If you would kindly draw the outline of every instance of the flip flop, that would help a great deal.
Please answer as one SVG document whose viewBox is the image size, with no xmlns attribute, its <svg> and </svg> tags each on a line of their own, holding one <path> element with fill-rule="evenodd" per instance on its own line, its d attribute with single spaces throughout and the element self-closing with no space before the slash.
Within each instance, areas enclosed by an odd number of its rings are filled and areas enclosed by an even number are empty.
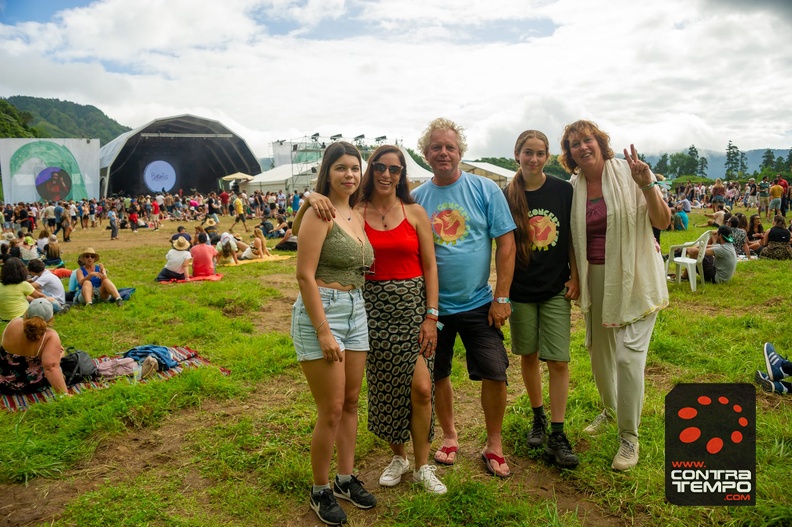
<svg viewBox="0 0 792 527">
<path fill-rule="evenodd" d="M 481 458 L 484 463 L 487 470 L 491 475 L 504 479 L 510 477 L 512 473 L 502 474 L 498 474 L 492 467 L 490 463 L 491 460 L 495 460 L 500 466 L 506 463 L 505 458 L 490 452 L 491 453 L 482 453 Z"/>
<path fill-rule="evenodd" d="M 458 446 L 442 446 L 437 452 L 445 453 L 447 458 L 449 454 L 458 452 Z M 435 454 L 435 462 L 439 464 L 449 466 L 453 466 L 455 462 L 456 456 L 452 462 L 438 460 Z"/>
</svg>

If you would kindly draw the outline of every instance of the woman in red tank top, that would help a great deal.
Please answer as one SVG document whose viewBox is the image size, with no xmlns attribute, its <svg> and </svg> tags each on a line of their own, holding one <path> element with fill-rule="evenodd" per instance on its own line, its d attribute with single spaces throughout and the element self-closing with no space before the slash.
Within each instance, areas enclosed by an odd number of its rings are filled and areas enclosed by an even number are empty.
<svg viewBox="0 0 792 527">
<path fill-rule="evenodd" d="M 368 428 L 390 444 L 394 459 L 381 475 L 380 485 L 395 486 L 410 467 L 404 445 L 411 437 L 414 445 L 415 464 L 414 479 L 421 482 L 427 491 L 439 494 L 446 493 L 446 488 L 428 463 L 430 444 L 433 437 L 433 367 L 437 333 L 438 281 L 432 232 L 426 211 L 411 198 L 404 154 L 397 146 L 385 145 L 374 150 L 363 178 L 361 208 L 364 216 L 366 233 L 374 249 L 375 262 L 364 289 L 369 328 L 370 351 L 367 358 L 368 398 Z"/>
</svg>

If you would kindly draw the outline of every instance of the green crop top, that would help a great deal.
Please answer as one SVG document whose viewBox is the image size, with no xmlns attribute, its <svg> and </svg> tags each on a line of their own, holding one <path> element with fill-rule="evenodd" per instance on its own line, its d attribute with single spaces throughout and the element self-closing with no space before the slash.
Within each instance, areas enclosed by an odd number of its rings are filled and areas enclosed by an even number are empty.
<svg viewBox="0 0 792 527">
<path fill-rule="evenodd" d="M 326 283 L 337 283 L 343 286 L 352 286 L 356 288 L 362 288 L 365 280 L 362 267 L 370 268 L 374 259 L 373 249 L 364 233 L 363 244 L 349 235 L 334 222 L 323 244 L 315 276 Z"/>
</svg>

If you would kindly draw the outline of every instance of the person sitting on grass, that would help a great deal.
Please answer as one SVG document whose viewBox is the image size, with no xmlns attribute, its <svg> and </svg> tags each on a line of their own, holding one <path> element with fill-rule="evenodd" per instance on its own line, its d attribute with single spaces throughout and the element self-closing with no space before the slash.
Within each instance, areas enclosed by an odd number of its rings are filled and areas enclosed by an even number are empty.
<svg viewBox="0 0 792 527">
<path fill-rule="evenodd" d="M 0 272 L 0 321 L 9 321 L 22 315 L 28 308 L 28 303 L 34 299 L 45 297 L 39 292 L 27 281 L 28 275 L 26 266 L 19 258 L 11 257 L 4 263 Z"/>
<path fill-rule="evenodd" d="M 200 233 L 197 238 L 197 244 L 193 246 L 190 250 L 193 260 L 193 277 L 211 276 L 215 274 L 215 269 L 218 253 L 214 246 L 207 243 L 207 233 Z"/>
<path fill-rule="evenodd" d="M 261 229 L 255 226 L 254 231 L 254 237 L 251 244 L 247 247 L 239 258 L 242 260 L 249 260 L 262 259 L 265 255 L 270 256 L 271 254 L 266 245 L 266 240 Z"/>
<path fill-rule="evenodd" d="M 41 298 L 32 301 L 22 316 L 10 320 L 3 333 L 0 348 L 0 394 L 31 393 L 43 390 L 50 386 L 59 394 L 69 394 L 60 365 L 60 360 L 64 353 L 59 336 L 55 330 L 50 327 L 54 317 L 52 305 L 48 300 Z"/>
<path fill-rule="evenodd" d="M 760 254 L 761 258 L 780 260 L 788 260 L 792 259 L 792 247 L 790 244 L 790 231 L 786 229 L 786 222 L 783 216 L 778 215 L 774 217 L 773 225 L 769 230 L 765 232 L 762 241 L 762 248 Z"/>
<path fill-rule="evenodd" d="M 785 394 L 792 392 L 792 383 L 782 380 L 792 376 L 792 362 L 778 354 L 770 342 L 764 344 L 763 351 L 767 373 L 757 370 L 755 376 L 755 380 L 761 387 L 765 391 L 770 393 Z"/>
<path fill-rule="evenodd" d="M 53 310 L 55 314 L 61 312 L 66 304 L 65 291 L 63 284 L 59 278 L 50 271 L 46 269 L 43 261 L 39 259 L 33 259 L 28 264 L 28 271 L 32 279 L 31 284 L 35 289 L 43 294 L 53 304 Z"/>
<path fill-rule="evenodd" d="M 58 242 L 58 238 L 54 235 L 49 235 L 48 242 L 44 247 L 42 254 L 42 258 L 45 265 L 61 265 L 63 264 L 60 246 Z"/>
<path fill-rule="evenodd" d="M 717 210 L 711 214 L 704 214 L 705 217 L 712 218 L 705 223 L 696 225 L 696 227 L 705 227 L 709 226 L 718 227 L 725 224 L 725 214 L 724 205 L 720 202 L 717 206 Z"/>
<path fill-rule="evenodd" d="M 297 251 L 298 245 L 298 237 L 294 234 L 292 228 L 294 222 L 290 221 L 288 223 L 288 228 L 283 238 L 274 248 L 275 250 L 286 251 Z"/>
<path fill-rule="evenodd" d="M 713 243 L 707 246 L 703 262 L 703 279 L 708 282 L 717 283 L 723 283 L 729 281 L 733 276 L 736 270 L 737 262 L 737 255 L 733 243 L 732 229 L 728 226 L 721 226 L 714 233 Z M 687 256 L 694 259 L 698 256 L 699 247 L 689 247 L 687 250 Z"/>
<path fill-rule="evenodd" d="M 161 282 L 167 282 L 177 280 L 189 280 L 189 268 L 192 263 L 192 256 L 190 252 L 190 244 L 184 237 L 180 237 L 173 243 L 172 247 L 165 256 L 167 261 L 164 268 L 159 273 L 155 280 Z"/>
<path fill-rule="evenodd" d="M 116 287 L 113 283 L 107 276 L 107 271 L 103 264 L 97 263 L 99 259 L 99 255 L 95 252 L 93 248 L 89 247 L 80 254 L 79 259 L 84 263 L 77 269 L 76 276 L 78 291 L 75 297 L 75 303 L 84 304 L 90 306 L 99 301 L 108 302 L 115 302 L 118 307 L 123 307 L 123 301 Z"/>
<path fill-rule="evenodd" d="M 731 228 L 732 232 L 733 243 L 736 252 L 738 256 L 750 257 L 750 249 L 747 240 L 747 232 L 739 227 L 740 219 L 736 214 L 729 219 L 728 224 Z"/>
<path fill-rule="evenodd" d="M 217 249 L 219 256 L 217 263 L 221 265 L 228 265 L 232 264 L 236 265 L 244 252 L 248 249 L 248 245 L 241 241 L 238 234 L 233 234 L 226 232 L 221 235 L 220 240 L 217 244 Z"/>
</svg>

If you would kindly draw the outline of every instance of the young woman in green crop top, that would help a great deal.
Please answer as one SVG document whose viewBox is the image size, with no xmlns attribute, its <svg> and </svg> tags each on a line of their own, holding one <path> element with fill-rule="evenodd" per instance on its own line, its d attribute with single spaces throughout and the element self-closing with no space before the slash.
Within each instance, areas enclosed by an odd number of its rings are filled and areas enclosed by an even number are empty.
<svg viewBox="0 0 792 527">
<path fill-rule="evenodd" d="M 335 500 L 336 496 L 350 501 L 359 508 L 372 508 L 376 503 L 375 497 L 365 490 L 353 474 L 358 418 L 357 411 L 358 401 L 369 344 L 365 306 L 362 294 L 365 273 L 369 272 L 373 263 L 373 251 L 364 231 L 362 217 L 353 208 L 360 194 L 361 156 L 354 146 L 345 142 L 336 142 L 326 148 L 317 181 L 316 192 L 328 197 L 338 212 L 336 219 L 328 222 L 311 213 L 303 217 L 297 256 L 297 277 L 300 293 L 293 309 L 291 332 L 297 355 L 317 406 L 318 415 L 311 442 L 311 457 L 313 481 L 310 504 L 321 520 L 332 525 L 343 523 L 347 516 Z M 338 474 L 333 482 L 329 482 L 329 472 L 334 446 L 338 452 Z"/>
</svg>

